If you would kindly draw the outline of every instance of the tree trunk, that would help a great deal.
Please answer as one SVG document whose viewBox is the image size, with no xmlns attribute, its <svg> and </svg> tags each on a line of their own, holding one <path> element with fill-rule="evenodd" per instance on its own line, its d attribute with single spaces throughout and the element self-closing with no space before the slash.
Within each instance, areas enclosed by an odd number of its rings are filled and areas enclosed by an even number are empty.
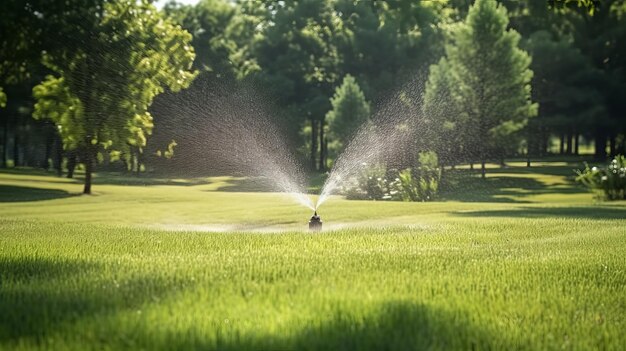
<svg viewBox="0 0 626 351">
<path fill-rule="evenodd" d="M 574 136 L 574 153 L 575 155 L 579 155 L 579 141 L 580 137 L 579 133 L 575 133 Z"/>
<path fill-rule="evenodd" d="M 318 132 L 316 120 L 313 118 L 311 118 L 311 151 L 310 149 L 311 164 L 312 170 L 315 170 L 317 165 L 317 161 L 316 157 L 318 149 Z"/>
<path fill-rule="evenodd" d="M 481 178 L 484 179 L 486 178 L 486 168 L 485 164 L 486 162 L 484 158 L 481 161 Z"/>
<path fill-rule="evenodd" d="M 62 176 L 62 171 L 63 151 L 62 142 L 59 136 L 55 134 L 54 139 L 54 149 L 53 166 L 56 171 L 58 177 Z"/>
<path fill-rule="evenodd" d="M 319 132 L 320 148 L 319 169 L 321 172 L 325 171 L 326 167 L 326 154 L 325 141 L 324 124 L 324 120 L 320 120 L 320 128 Z"/>
<path fill-rule="evenodd" d="M 486 165 L 485 167 L 487 154 L 486 151 L 486 146 L 485 144 L 486 140 L 482 140 L 480 141 L 479 142 L 479 153 L 481 164 L 481 178 L 484 179 L 486 178 Z M 479 125 L 479 137 L 483 137 L 487 135 L 487 129 L 484 125 L 482 121 L 481 121 Z"/>
<path fill-rule="evenodd" d="M 531 151 L 533 148 L 535 144 L 533 138 L 533 134 L 531 128 L 528 128 L 528 133 L 526 142 L 527 146 L 526 159 L 526 165 L 529 169 L 531 166 L 531 161 L 530 157 Z M 538 133 L 541 131 L 537 129 L 536 132 Z"/>
<path fill-rule="evenodd" d="M 67 167 L 67 178 L 73 178 L 73 177 L 77 162 L 77 157 L 76 150 L 72 150 L 68 152 Z"/>
<path fill-rule="evenodd" d="M 13 158 L 13 166 L 17 168 L 20 164 L 19 159 L 19 136 L 18 129 L 17 125 L 16 125 L 14 133 Z"/>
<path fill-rule="evenodd" d="M 324 144 L 324 153 L 325 157 L 324 162 L 325 169 L 328 169 L 328 137 L 325 137 Z"/>
<path fill-rule="evenodd" d="M 45 133 L 47 134 L 45 138 L 45 145 L 44 156 L 42 160 L 41 166 L 44 170 L 48 171 L 50 167 L 50 159 L 52 152 L 52 150 L 54 143 L 53 135 L 49 133 Z"/>
<path fill-rule="evenodd" d="M 544 128 L 541 135 L 541 140 L 540 153 L 538 156 L 542 157 L 548 154 L 548 144 L 549 136 L 548 131 Z"/>
<path fill-rule="evenodd" d="M 598 128 L 596 131 L 595 140 L 595 159 L 598 160 L 605 160 L 607 156 L 606 151 L 607 136 L 602 128 Z"/>
<path fill-rule="evenodd" d="M 141 170 L 142 159 L 141 158 L 141 153 L 138 147 L 136 150 L 135 156 L 136 160 L 136 174 L 140 174 Z"/>
<path fill-rule="evenodd" d="M 572 142 L 573 136 L 571 132 L 567 132 L 569 133 L 566 136 L 566 153 L 569 155 L 573 154 L 573 144 Z"/>
<path fill-rule="evenodd" d="M 5 115 L 4 121 L 3 132 L 3 140 L 2 161 L 2 167 L 5 168 L 7 167 L 7 163 L 8 145 L 9 144 L 8 139 L 8 131 L 9 125 L 8 116 Z"/>
<path fill-rule="evenodd" d="M 83 194 L 91 194 L 92 176 L 92 175 L 94 168 L 94 163 L 93 154 L 90 150 L 86 150 L 83 162 L 85 163 L 85 178 Z"/>
<path fill-rule="evenodd" d="M 609 144 L 610 156 L 612 157 L 616 156 L 617 152 L 617 145 L 616 136 L 613 132 L 610 136 L 609 140 Z"/>
<path fill-rule="evenodd" d="M 560 139 L 560 154 L 563 155 L 565 150 L 565 135 L 562 133 L 561 132 Z"/>
</svg>

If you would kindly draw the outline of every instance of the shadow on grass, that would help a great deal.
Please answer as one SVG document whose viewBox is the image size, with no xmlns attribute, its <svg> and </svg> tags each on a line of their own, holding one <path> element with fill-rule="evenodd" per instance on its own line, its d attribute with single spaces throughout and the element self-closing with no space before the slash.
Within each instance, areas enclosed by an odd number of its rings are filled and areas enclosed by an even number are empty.
<svg viewBox="0 0 626 351">
<path fill-rule="evenodd" d="M 140 175 L 132 176 L 124 174 L 98 173 L 93 179 L 93 185 L 108 185 L 131 186 L 155 186 L 162 185 L 185 186 L 190 186 L 210 184 L 210 180 L 200 178 L 184 179 L 155 178 L 148 175 Z M 82 184 L 83 179 L 79 178 L 79 179 Z"/>
<path fill-rule="evenodd" d="M 364 316 L 355 316 L 352 310 L 338 310 L 327 320 L 319 324 L 311 324 L 305 329 L 292 335 L 282 335 L 250 336 L 236 333 L 230 334 L 225 329 L 219 339 L 208 341 L 194 333 L 186 333 L 182 335 L 168 335 L 168 345 L 150 345 L 153 349 L 222 350 L 228 351 L 243 350 L 421 350 L 446 349 L 510 349 L 509 344 L 502 335 L 488 332 L 473 324 L 470 317 L 461 313 L 453 314 L 415 303 L 402 301 L 389 301 L 376 307 L 374 313 Z"/>
<path fill-rule="evenodd" d="M 500 217 L 523 218 L 570 218 L 593 219 L 626 219 L 626 208 L 588 206 L 590 207 L 543 207 L 539 208 L 529 207 L 523 207 L 515 209 L 501 210 L 472 211 L 468 212 L 455 212 L 454 214 L 458 216 L 477 217 Z"/>
<path fill-rule="evenodd" d="M 546 166 L 520 167 L 504 167 L 489 169 L 487 172 L 488 176 L 490 174 L 515 173 L 520 174 L 539 174 L 555 176 L 560 176 L 571 177 L 575 176 L 575 169 L 584 169 L 584 164 L 580 163 L 567 163 L 566 165 L 552 166 Z"/>
<path fill-rule="evenodd" d="M 572 181 L 568 179 L 565 184 L 555 185 L 547 185 L 537 179 L 520 176 L 494 176 L 493 174 L 485 179 L 481 179 L 479 175 L 475 173 L 466 171 L 452 171 L 445 175 L 443 187 L 440 197 L 444 200 L 467 202 L 490 202 L 513 203 L 531 203 L 532 201 L 523 198 L 534 195 L 549 194 L 574 194 L 587 193 L 587 190 L 578 186 Z M 519 172 L 516 168 L 514 173 L 532 173 L 532 171 L 524 172 Z M 509 169 L 508 173 L 513 172 Z"/>
<path fill-rule="evenodd" d="M 64 198 L 76 195 L 62 190 L 54 189 L 39 188 L 8 185 L 0 185 L 0 203 L 5 202 L 25 202 L 49 200 Z"/>
<path fill-rule="evenodd" d="M 125 331 L 106 328 L 97 330 L 81 329 L 81 320 L 104 318 L 129 311 L 136 311 L 173 293 L 190 287 L 188 281 L 135 276 L 131 279 L 115 281 L 116 274 L 109 268 L 96 263 L 82 261 L 0 257 L 0 345 L 11 346 L 26 338 L 43 346 L 48 338 L 58 333 L 73 333 L 71 339 L 78 343 L 84 337 L 93 341 L 94 336 L 102 342 L 99 346 L 117 349 L 127 349 L 132 344 L 134 349 L 233 350 L 390 350 L 429 349 L 510 349 L 511 345 L 505 336 L 475 325 L 470 315 L 464 313 L 444 311 L 410 301 L 389 301 L 374 307 L 372 313 L 360 315 L 349 309 L 338 309 L 321 322 L 312 323 L 295 334 L 280 333 L 265 335 L 240 333 L 225 326 L 212 330 L 181 330 L 177 333 L 163 334 L 175 320 L 166 318 L 153 328 L 133 330 L 132 335 Z M 81 344 L 80 349 L 98 346 Z M 110 279 L 103 279 L 102 274 L 111 274 Z"/>
<path fill-rule="evenodd" d="M 236 178 L 232 178 L 227 180 L 225 184 L 212 191 L 235 192 L 284 192 L 277 184 L 275 179 L 264 177 L 240 177 Z M 319 175 L 311 175 L 310 185 L 306 187 L 303 191 L 310 194 L 318 194 L 326 175 Z"/>
<path fill-rule="evenodd" d="M 94 174 L 93 181 L 93 185 L 112 185 L 145 186 L 166 185 L 187 186 L 202 185 L 212 183 L 209 179 L 200 177 L 196 178 L 180 179 L 157 176 L 147 173 L 136 174 L 117 172 L 111 172 L 103 171 Z M 31 168 L 12 168 L 8 169 L 1 169 L 0 174 L 18 175 L 27 176 L 43 176 L 47 179 L 42 179 L 24 178 L 23 181 L 44 183 L 83 184 L 84 180 L 84 172 L 79 170 L 76 171 L 73 178 L 58 177 L 54 172 Z"/>
<path fill-rule="evenodd" d="M 105 267 L 95 263 L 82 261 L 0 257 L 0 343 L 10 344 L 26 337 L 43 341 L 49 335 L 69 324 L 78 322 L 83 318 L 119 313 L 126 310 L 138 309 L 145 303 L 159 298 L 176 289 L 176 281 L 160 281 L 150 277 L 136 276 L 131 279 L 116 281 L 113 274 L 110 280 L 100 278 L 97 284 L 92 279 L 106 273 Z"/>
</svg>

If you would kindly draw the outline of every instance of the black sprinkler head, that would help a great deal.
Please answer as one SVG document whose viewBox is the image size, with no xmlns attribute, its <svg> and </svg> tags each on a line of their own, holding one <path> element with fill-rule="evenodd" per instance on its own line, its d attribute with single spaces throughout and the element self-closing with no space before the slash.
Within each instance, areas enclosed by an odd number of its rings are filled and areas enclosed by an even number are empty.
<svg viewBox="0 0 626 351">
<path fill-rule="evenodd" d="M 321 231 L 322 227 L 322 221 L 320 216 L 318 216 L 316 210 L 314 214 L 311 218 L 309 222 L 309 230 L 312 231 Z"/>
</svg>

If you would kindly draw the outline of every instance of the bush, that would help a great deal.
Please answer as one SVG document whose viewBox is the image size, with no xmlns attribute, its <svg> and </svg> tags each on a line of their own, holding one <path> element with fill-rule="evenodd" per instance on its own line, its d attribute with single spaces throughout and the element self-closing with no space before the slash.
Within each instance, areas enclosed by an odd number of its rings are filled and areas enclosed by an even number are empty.
<svg viewBox="0 0 626 351">
<path fill-rule="evenodd" d="M 358 176 L 344 184 L 343 189 L 343 193 L 349 199 L 356 199 L 408 201 L 431 201 L 435 198 L 439 189 L 439 185 L 441 178 L 441 171 L 438 165 L 438 160 L 435 152 L 424 152 L 419 154 L 419 167 L 415 168 L 409 168 L 399 171 L 394 169 L 386 170 L 384 166 L 377 166 L 369 167 Z"/>
<path fill-rule="evenodd" d="M 389 183 L 386 174 L 385 168 L 382 166 L 373 166 L 367 168 L 358 176 L 346 182 L 343 186 L 343 192 L 346 198 L 354 200 L 383 200 L 389 193 Z"/>
<path fill-rule="evenodd" d="M 606 168 L 602 169 L 595 167 L 590 168 L 586 163 L 583 171 L 578 170 L 576 180 L 592 190 L 597 191 L 602 191 L 605 199 L 610 200 L 621 200 L 626 199 L 626 158 L 622 155 L 618 155 L 612 160 Z"/>
</svg>

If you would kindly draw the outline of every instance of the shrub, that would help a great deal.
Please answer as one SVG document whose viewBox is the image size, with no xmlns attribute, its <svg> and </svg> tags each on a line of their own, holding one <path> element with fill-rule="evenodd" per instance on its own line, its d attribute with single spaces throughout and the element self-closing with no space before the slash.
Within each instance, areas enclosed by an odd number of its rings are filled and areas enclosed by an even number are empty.
<svg viewBox="0 0 626 351">
<path fill-rule="evenodd" d="M 415 168 L 409 168 L 399 171 L 394 169 L 386 170 L 384 166 L 373 166 L 366 169 L 358 176 L 345 183 L 342 190 L 344 194 L 349 199 L 389 200 L 402 201 L 431 201 L 436 197 L 439 187 L 439 183 L 441 179 L 441 171 L 438 165 L 437 155 L 433 152 L 424 152 L 419 154 L 419 167 Z"/>
<path fill-rule="evenodd" d="M 431 151 L 426 152 L 421 152 L 418 158 L 420 166 L 418 167 L 419 189 L 419 200 L 424 201 L 430 201 L 436 197 L 441 179 L 441 170 L 438 166 L 438 159 L 436 153 Z"/>
<path fill-rule="evenodd" d="M 389 184 L 386 174 L 385 167 L 381 166 L 372 166 L 365 169 L 359 176 L 348 181 L 343 187 L 343 192 L 348 199 L 365 200 L 382 200 L 389 192 Z"/>
<path fill-rule="evenodd" d="M 596 167 L 590 168 L 588 164 L 585 164 L 585 169 L 581 171 L 579 170 L 576 171 L 577 175 L 576 180 L 592 190 L 603 192 L 604 198 L 608 200 L 619 200 L 626 199 L 626 158 L 622 155 L 618 155 L 603 169 Z"/>
</svg>

